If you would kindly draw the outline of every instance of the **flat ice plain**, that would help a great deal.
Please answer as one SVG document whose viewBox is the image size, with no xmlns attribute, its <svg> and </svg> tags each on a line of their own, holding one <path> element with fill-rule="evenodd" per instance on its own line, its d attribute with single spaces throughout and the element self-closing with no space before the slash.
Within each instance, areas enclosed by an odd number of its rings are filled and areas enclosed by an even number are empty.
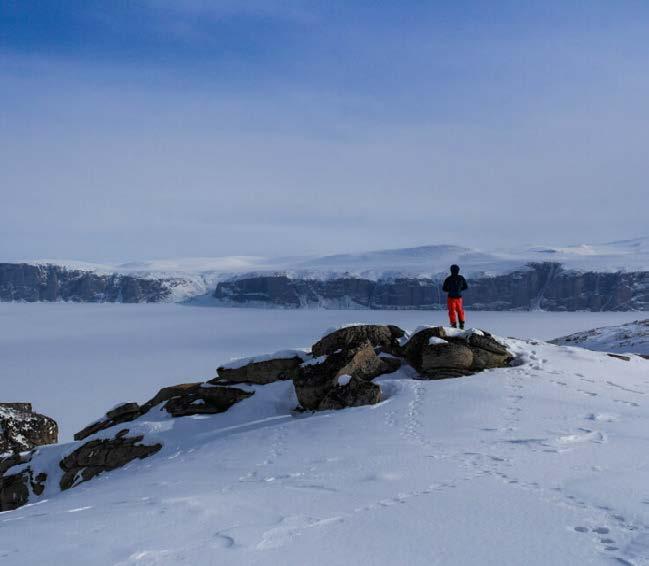
<svg viewBox="0 0 649 566">
<path fill-rule="evenodd" d="M 217 366 L 239 357 L 274 352 L 281 349 L 308 347 L 329 328 L 352 322 L 396 324 L 409 331 L 423 324 L 447 325 L 445 311 L 365 311 L 233 309 L 167 304 L 0 303 L 0 373 L 2 401 L 31 401 L 35 409 L 56 419 L 60 427 L 60 441 L 72 440 L 72 435 L 120 401 L 147 401 L 161 386 L 212 378 Z M 501 336 L 546 340 L 600 326 L 619 324 L 646 317 L 636 312 L 593 313 L 589 312 L 558 313 L 538 312 L 467 312 L 467 326 L 484 328 Z"/>
</svg>

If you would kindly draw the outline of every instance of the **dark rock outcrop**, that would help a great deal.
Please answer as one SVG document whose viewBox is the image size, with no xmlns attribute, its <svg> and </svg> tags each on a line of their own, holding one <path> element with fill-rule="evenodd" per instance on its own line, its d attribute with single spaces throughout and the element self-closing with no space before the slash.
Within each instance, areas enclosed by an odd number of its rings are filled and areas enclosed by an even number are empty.
<svg viewBox="0 0 649 566">
<path fill-rule="evenodd" d="M 23 301 L 27 302 L 48 301 L 93 302 L 122 302 L 127 303 L 160 302 L 169 300 L 175 287 L 188 284 L 186 280 L 178 278 L 155 278 L 144 276 L 117 274 L 103 274 L 87 271 L 69 269 L 56 265 L 36 265 L 25 263 L 0 263 L 0 301 Z"/>
<path fill-rule="evenodd" d="M 196 389 L 191 391 L 186 391 L 181 395 L 170 398 L 165 404 L 163 408 L 174 417 L 185 416 L 197 414 L 214 414 L 227 411 L 231 406 L 253 395 L 254 392 L 231 387 L 223 387 L 212 385 L 202 385 Z"/>
<path fill-rule="evenodd" d="M 123 466 L 135 459 L 142 459 L 156 453 L 161 449 L 162 445 L 158 443 L 151 445 L 141 444 L 143 435 L 128 437 L 128 429 L 123 429 L 112 439 L 101 439 L 93 440 L 81 446 L 62 459 L 59 465 L 63 471 L 63 475 L 60 481 L 60 489 L 66 490 L 82 482 L 90 480 L 97 475 Z"/>
<path fill-rule="evenodd" d="M 74 439 L 77 441 L 81 440 L 98 432 L 116 425 L 131 421 L 142 415 L 142 409 L 138 404 L 133 402 L 127 402 L 119 405 L 110 410 L 106 413 L 105 418 L 99 420 L 92 423 L 74 435 Z"/>
<path fill-rule="evenodd" d="M 141 407 L 142 415 L 157 405 L 164 402 L 163 409 L 175 417 L 196 414 L 213 414 L 227 411 L 232 405 L 253 395 L 252 391 L 248 392 L 238 388 L 218 386 L 207 383 L 198 382 L 177 385 L 163 388 L 149 401 Z"/>
<path fill-rule="evenodd" d="M 227 367 L 222 366 L 217 369 L 218 378 L 209 382 L 216 384 L 224 382 L 235 383 L 252 383 L 261 385 L 271 383 L 280 380 L 287 380 L 292 379 L 298 375 L 298 368 L 304 361 L 302 357 L 296 356 L 289 357 L 280 357 L 262 361 L 248 363 L 239 367 Z"/>
<path fill-rule="evenodd" d="M 6 474 L 12 467 L 27 464 L 31 461 L 32 456 L 32 452 L 23 452 L 2 457 L 0 457 L 0 512 L 5 511 L 13 510 L 27 503 L 30 495 L 30 491 L 36 495 L 40 495 L 43 493 L 47 476 L 44 472 L 34 474 L 29 467 L 23 467 L 14 473 Z"/>
<path fill-rule="evenodd" d="M 32 411 L 31 403 L 0 403 L 0 453 L 25 451 L 38 446 L 56 443 L 58 439 L 58 427 L 56 422 L 51 418 Z"/>
<path fill-rule="evenodd" d="M 381 401 L 381 389 L 378 385 L 363 379 L 352 377 L 348 383 L 344 385 L 338 385 L 332 388 L 322 400 L 319 405 L 318 410 L 338 410 L 350 407 L 375 404 Z"/>
<path fill-rule="evenodd" d="M 251 396 L 254 392 L 248 392 L 238 388 L 218 386 L 210 383 L 195 382 L 175 385 L 163 388 L 150 400 L 142 405 L 132 402 L 121 404 L 106 413 L 106 417 L 89 425 L 74 435 L 74 439 L 78 441 L 108 428 L 131 421 L 145 414 L 159 404 L 165 403 L 162 408 L 174 417 L 187 416 L 197 414 L 213 414 L 226 411 L 234 404 Z"/>
</svg>

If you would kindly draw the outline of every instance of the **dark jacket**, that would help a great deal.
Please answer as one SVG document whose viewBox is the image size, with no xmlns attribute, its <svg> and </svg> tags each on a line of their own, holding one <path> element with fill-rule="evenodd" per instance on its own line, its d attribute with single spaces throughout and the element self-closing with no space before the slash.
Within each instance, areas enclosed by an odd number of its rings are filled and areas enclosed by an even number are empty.
<svg viewBox="0 0 649 566">
<path fill-rule="evenodd" d="M 468 288 L 467 282 L 464 277 L 458 274 L 454 274 L 446 278 L 443 285 L 443 291 L 447 293 L 450 298 L 462 298 L 462 292 Z"/>
</svg>

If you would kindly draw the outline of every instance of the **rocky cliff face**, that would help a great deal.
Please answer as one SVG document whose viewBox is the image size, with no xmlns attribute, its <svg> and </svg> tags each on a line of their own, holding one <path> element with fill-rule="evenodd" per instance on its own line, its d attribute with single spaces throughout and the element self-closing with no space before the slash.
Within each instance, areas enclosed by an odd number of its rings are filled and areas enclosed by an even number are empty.
<svg viewBox="0 0 649 566">
<path fill-rule="evenodd" d="M 99 302 L 119 302 L 132 303 L 169 301 L 172 297 L 173 287 L 185 284 L 184 280 L 169 278 L 148 278 L 131 275 L 111 274 L 101 274 L 88 271 L 71 270 L 55 265 L 35 265 L 24 263 L 0 263 L 0 301 L 25 301 L 29 302 L 46 301 Z"/>
<path fill-rule="evenodd" d="M 538 308 L 552 311 L 599 310 L 649 310 L 649 271 L 621 272 L 572 271 L 563 269 L 559 262 L 530 263 L 524 268 L 495 276 L 474 277 L 470 279 L 470 288 L 465 295 L 465 305 L 475 310 L 525 310 Z M 441 279 L 402 277 L 377 280 L 346 275 L 324 279 L 268 274 L 245 275 L 219 282 L 213 295 L 225 305 L 252 305 L 294 308 L 371 309 L 445 309 L 445 296 L 441 289 Z M 0 263 L 0 301 L 28 301 L 117 302 L 133 303 L 174 301 L 195 294 L 206 293 L 205 285 L 197 287 L 193 281 L 179 277 L 158 277 L 142 274 L 110 274 L 68 269 L 57 265 L 38 265 L 23 263 Z"/>
<path fill-rule="evenodd" d="M 625 272 L 609 273 L 565 271 L 559 263 L 531 263 L 527 268 L 496 276 L 470 279 L 470 288 L 465 295 L 465 305 L 475 310 L 525 310 L 539 308 L 552 311 L 599 310 L 649 310 L 649 272 Z M 344 276 L 327 280 L 291 278 L 284 275 L 257 275 L 220 282 L 213 295 L 226 304 L 240 305 L 253 304 L 294 308 L 322 307 L 329 308 L 412 309 L 445 309 L 445 296 L 441 289 L 441 281 L 436 279 L 400 278 L 385 280 L 374 280 Z"/>
</svg>

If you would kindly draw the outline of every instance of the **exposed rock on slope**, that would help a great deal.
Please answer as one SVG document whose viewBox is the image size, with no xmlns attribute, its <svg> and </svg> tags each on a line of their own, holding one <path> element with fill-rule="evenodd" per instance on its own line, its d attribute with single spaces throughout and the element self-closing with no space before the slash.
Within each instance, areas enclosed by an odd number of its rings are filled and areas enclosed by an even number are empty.
<svg viewBox="0 0 649 566">
<path fill-rule="evenodd" d="M 162 445 L 158 443 L 151 445 L 142 444 L 144 436 L 127 437 L 129 429 L 123 429 L 116 434 L 114 438 L 93 440 L 84 444 L 66 456 L 60 461 L 59 466 L 64 472 L 59 484 L 62 490 L 68 489 L 82 482 L 87 481 L 100 474 L 123 466 L 135 459 L 141 459 L 156 453 L 161 449 Z"/>
<path fill-rule="evenodd" d="M 408 338 L 403 330 L 395 326 L 379 325 L 352 325 L 330 332 L 312 347 L 313 355 L 303 351 L 280 352 L 275 355 L 244 359 L 219 367 L 219 376 L 207 382 L 185 383 L 163 388 L 146 403 L 126 402 L 109 409 L 103 418 L 89 425 L 75 435 L 75 443 L 10 454 L 0 458 L 0 511 L 12 510 L 43 494 L 46 488 L 66 490 L 106 472 L 122 467 L 132 461 L 152 456 L 164 447 L 153 432 L 166 428 L 156 421 L 177 417 L 223 413 L 270 384 L 291 379 L 298 402 L 303 410 L 336 410 L 381 402 L 381 385 L 372 381 L 379 376 L 396 371 L 404 363 L 410 363 L 423 379 L 437 379 L 467 375 L 486 368 L 506 366 L 512 358 L 506 348 L 487 333 L 480 331 L 460 332 L 439 327 L 423 328 Z M 12 431 L 13 437 L 9 450 L 26 450 L 42 443 L 56 441 L 56 424 L 46 417 L 35 415 L 28 404 L 0 405 L 3 432 Z M 231 386 L 232 382 L 248 382 L 247 389 Z"/>
<path fill-rule="evenodd" d="M 161 409 L 175 417 L 199 414 L 214 414 L 227 411 L 234 404 L 254 394 L 237 388 L 215 386 L 208 382 L 206 383 L 197 382 L 176 385 L 163 388 L 150 400 L 140 406 L 136 403 L 131 402 L 121 404 L 107 412 L 105 417 L 89 425 L 74 435 L 74 440 L 81 440 L 98 432 L 117 425 L 132 421 L 142 416 L 158 405 L 164 403 Z"/>
<path fill-rule="evenodd" d="M 297 375 L 299 366 L 303 363 L 308 356 L 302 351 L 283 351 L 270 356 L 261 356 L 257 358 L 250 358 L 222 366 L 217 369 L 218 377 L 209 382 L 216 384 L 223 382 L 266 384 L 279 380 L 292 379 Z"/>
<path fill-rule="evenodd" d="M 251 396 L 253 392 L 231 387 L 214 386 L 208 383 L 190 383 L 163 388 L 149 401 L 140 406 L 136 403 L 124 403 L 109 410 L 104 418 L 90 425 L 75 435 L 77 441 L 90 439 L 84 442 L 77 442 L 74 449 L 64 455 L 57 465 L 63 472 L 58 486 L 62 490 L 69 489 L 102 473 L 121 467 L 134 460 L 148 457 L 158 452 L 162 446 L 159 442 L 147 443 L 143 434 L 128 436 L 129 428 L 122 429 L 112 435 L 103 433 L 106 429 L 128 422 L 134 421 L 156 408 L 174 417 L 202 414 L 212 414 L 226 411 L 233 405 Z M 31 494 L 40 495 L 50 479 L 45 471 L 39 469 L 39 463 L 34 461 L 37 452 L 31 451 L 0 458 L 0 511 L 12 510 L 27 503 Z M 104 436 L 97 437 L 100 432 Z"/>
</svg>

